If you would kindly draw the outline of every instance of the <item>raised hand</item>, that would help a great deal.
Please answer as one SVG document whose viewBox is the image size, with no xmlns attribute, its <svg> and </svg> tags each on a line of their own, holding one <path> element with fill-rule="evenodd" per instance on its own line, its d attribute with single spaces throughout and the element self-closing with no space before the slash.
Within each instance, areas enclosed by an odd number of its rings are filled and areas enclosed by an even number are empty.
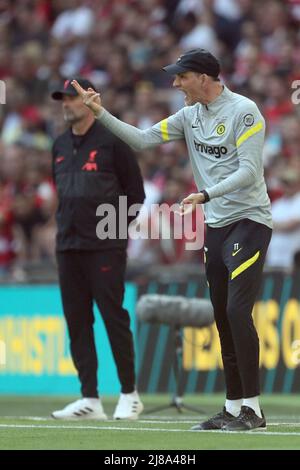
<svg viewBox="0 0 300 470">
<path fill-rule="evenodd" d="M 76 80 L 72 80 L 71 84 L 76 90 L 79 95 L 82 99 L 84 104 L 91 109 L 95 116 L 98 117 L 102 107 L 102 105 L 100 96 L 101 95 L 91 88 L 88 88 L 88 90 L 84 90 L 81 86 Z"/>
</svg>

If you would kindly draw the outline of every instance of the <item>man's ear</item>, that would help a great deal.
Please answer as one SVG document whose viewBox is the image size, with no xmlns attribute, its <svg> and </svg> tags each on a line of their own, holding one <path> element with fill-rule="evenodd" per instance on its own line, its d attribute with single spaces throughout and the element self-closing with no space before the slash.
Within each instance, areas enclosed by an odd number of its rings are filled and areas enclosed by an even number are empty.
<svg viewBox="0 0 300 470">
<path fill-rule="evenodd" d="M 205 87 L 210 85 L 211 84 L 213 79 L 212 78 L 212 77 L 206 74 L 202 74 L 201 78 L 202 78 L 201 84 Z"/>
<path fill-rule="evenodd" d="M 201 84 L 202 85 L 206 83 L 207 83 L 207 81 L 208 75 L 203 73 L 197 73 L 197 76 Z"/>
</svg>

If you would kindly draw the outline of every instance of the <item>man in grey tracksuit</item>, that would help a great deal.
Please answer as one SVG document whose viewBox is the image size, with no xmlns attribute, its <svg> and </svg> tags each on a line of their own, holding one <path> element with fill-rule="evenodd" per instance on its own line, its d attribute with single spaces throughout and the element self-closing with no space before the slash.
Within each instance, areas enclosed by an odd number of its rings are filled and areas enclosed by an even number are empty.
<svg viewBox="0 0 300 470">
<path fill-rule="evenodd" d="M 264 260 L 272 232 L 271 210 L 263 173 L 262 151 L 264 142 L 265 122 L 255 103 L 247 98 L 232 92 L 219 81 L 220 68 L 217 59 L 204 49 L 196 49 L 183 54 L 175 64 L 164 67 L 165 71 L 175 76 L 173 86 L 185 93 L 185 107 L 173 115 L 145 130 L 140 130 L 117 119 L 101 106 L 100 95 L 91 89 L 83 90 L 74 80 L 73 85 L 81 96 L 86 105 L 90 107 L 101 122 L 119 137 L 136 150 L 152 147 L 167 142 L 184 139 L 187 145 L 195 180 L 199 193 L 191 194 L 182 201 L 182 214 L 199 204 L 203 204 L 207 229 L 205 246 L 206 270 L 221 346 L 226 386 L 226 402 L 222 411 L 208 420 L 195 426 L 194 430 L 224 429 L 229 430 L 247 430 L 266 427 L 266 421 L 259 404 L 259 342 L 252 318 L 252 309 L 260 286 Z"/>
</svg>

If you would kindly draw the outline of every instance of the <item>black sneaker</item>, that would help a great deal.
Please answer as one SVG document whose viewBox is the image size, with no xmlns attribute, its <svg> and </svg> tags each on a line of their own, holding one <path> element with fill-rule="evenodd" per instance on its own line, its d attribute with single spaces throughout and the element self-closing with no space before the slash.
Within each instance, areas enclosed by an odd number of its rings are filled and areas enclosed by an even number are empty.
<svg viewBox="0 0 300 470">
<path fill-rule="evenodd" d="M 253 409 L 247 406 L 242 406 L 241 411 L 238 417 L 223 427 L 222 429 L 226 431 L 248 431 L 257 429 L 258 430 L 262 430 L 266 429 L 266 422 L 265 417 L 261 409 L 262 418 L 258 417 Z"/>
<path fill-rule="evenodd" d="M 212 430 L 219 430 L 221 429 L 232 421 L 236 419 L 235 417 L 228 412 L 227 412 L 225 407 L 224 406 L 223 410 L 208 420 L 198 424 L 192 427 L 191 430 L 197 431 Z"/>
</svg>

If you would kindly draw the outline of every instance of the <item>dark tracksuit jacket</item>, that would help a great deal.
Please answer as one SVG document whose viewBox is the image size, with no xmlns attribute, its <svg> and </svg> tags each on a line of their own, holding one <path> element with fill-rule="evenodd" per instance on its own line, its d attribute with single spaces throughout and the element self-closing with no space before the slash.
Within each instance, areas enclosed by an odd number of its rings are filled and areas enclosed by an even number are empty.
<svg viewBox="0 0 300 470">
<path fill-rule="evenodd" d="M 115 207 L 118 221 L 118 208 L 119 196 L 126 195 L 128 199 L 128 207 L 132 204 L 138 203 L 142 204 L 145 196 L 141 174 L 133 152 L 130 148 L 96 120 L 86 134 L 81 137 L 73 135 L 70 128 L 56 139 L 53 146 L 53 174 L 58 194 L 59 204 L 56 216 L 58 229 L 57 238 L 57 251 L 76 250 L 87 250 L 91 251 L 112 249 L 116 248 L 123 249 L 127 248 L 127 239 L 99 240 L 96 235 L 96 226 L 100 219 L 96 214 L 96 209 L 100 204 L 109 203 Z"/>
</svg>

